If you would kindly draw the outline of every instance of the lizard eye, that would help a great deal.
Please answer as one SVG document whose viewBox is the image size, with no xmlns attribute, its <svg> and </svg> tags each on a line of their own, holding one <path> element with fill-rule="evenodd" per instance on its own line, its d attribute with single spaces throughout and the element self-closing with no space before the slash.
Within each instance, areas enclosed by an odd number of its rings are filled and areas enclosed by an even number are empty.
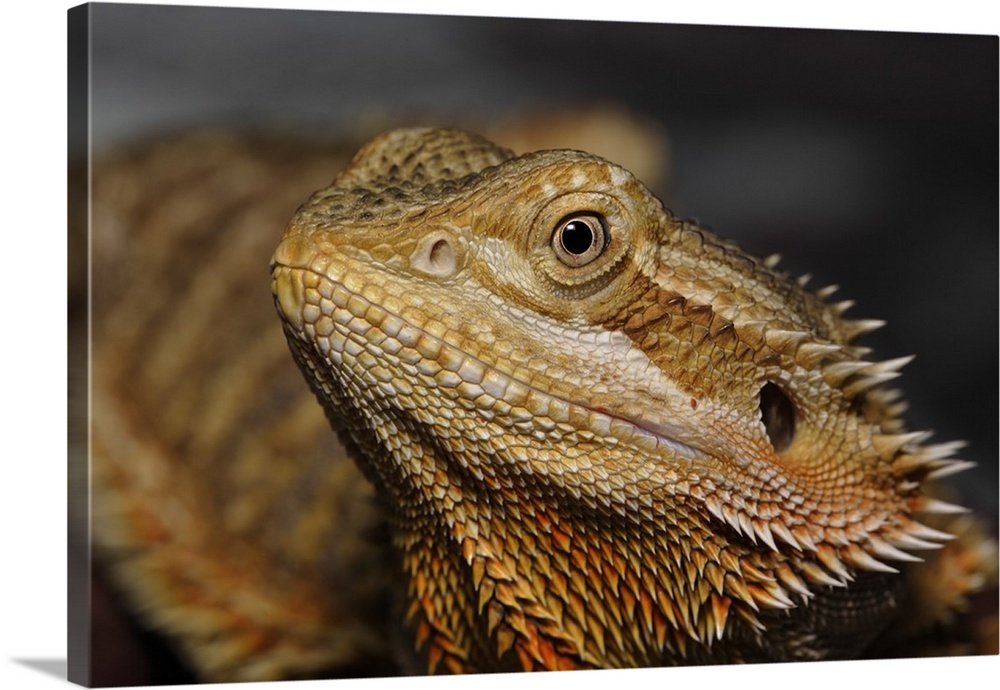
<svg viewBox="0 0 1000 690">
<path fill-rule="evenodd" d="M 569 216 L 558 223 L 552 237 L 552 247 L 558 259 L 567 266 L 574 268 L 586 265 L 600 256 L 608 245 L 609 235 L 605 220 L 599 215 L 592 213 L 582 213 Z"/>
</svg>

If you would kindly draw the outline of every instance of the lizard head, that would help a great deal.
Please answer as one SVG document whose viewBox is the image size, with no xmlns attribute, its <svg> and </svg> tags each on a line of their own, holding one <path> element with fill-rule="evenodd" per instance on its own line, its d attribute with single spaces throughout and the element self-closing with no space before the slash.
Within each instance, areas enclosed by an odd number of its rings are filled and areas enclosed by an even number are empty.
<svg viewBox="0 0 1000 690">
<path fill-rule="evenodd" d="M 801 639 L 802 656 L 853 643 L 893 607 L 887 594 L 860 613 L 852 598 L 819 593 L 850 590 L 870 573 L 892 579 L 891 561 L 915 560 L 911 553 L 948 537 L 917 522 L 916 513 L 951 510 L 921 492 L 923 479 L 962 467 L 948 458 L 956 445 L 921 446 L 925 435 L 905 432 L 894 393 L 881 388 L 907 360 L 872 362 L 854 340 L 880 322 L 846 319 L 846 303 L 829 304 L 829 290 L 811 292 L 775 266 L 675 217 L 627 170 L 584 152 L 549 151 L 517 156 L 475 136 L 452 130 L 409 129 L 387 133 L 362 149 L 344 172 L 297 211 L 273 257 L 271 286 L 294 354 L 337 429 L 349 434 L 363 468 L 392 507 L 410 584 L 411 612 L 442 658 L 468 656 L 469 638 L 493 639 L 498 657 L 513 647 L 523 668 L 634 664 L 715 657 L 711 646 L 726 636 L 746 642 L 731 658 L 749 658 L 781 637 Z M 849 621 L 841 640 L 816 629 L 820 620 Z M 448 571 L 447 584 L 427 585 L 432 569 Z M 465 606 L 480 618 L 455 622 Z"/>
</svg>

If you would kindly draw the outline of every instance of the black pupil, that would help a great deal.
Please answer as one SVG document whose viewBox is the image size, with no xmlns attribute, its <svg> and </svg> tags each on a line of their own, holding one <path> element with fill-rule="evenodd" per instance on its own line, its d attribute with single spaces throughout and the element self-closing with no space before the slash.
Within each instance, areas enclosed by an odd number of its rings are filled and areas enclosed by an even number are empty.
<svg viewBox="0 0 1000 690">
<path fill-rule="evenodd" d="M 561 242 L 566 251 L 575 255 L 581 255 L 591 248 L 594 242 L 594 232 L 590 225 L 583 221 L 574 220 L 565 225 L 561 237 Z"/>
</svg>

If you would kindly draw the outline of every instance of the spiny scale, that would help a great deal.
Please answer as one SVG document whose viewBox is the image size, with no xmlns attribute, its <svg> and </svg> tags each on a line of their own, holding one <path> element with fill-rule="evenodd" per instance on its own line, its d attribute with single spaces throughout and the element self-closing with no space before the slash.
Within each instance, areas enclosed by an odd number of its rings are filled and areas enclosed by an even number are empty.
<svg viewBox="0 0 1000 690">
<path fill-rule="evenodd" d="M 674 217 L 625 169 L 585 153 L 553 150 L 518 157 L 475 136 L 452 130 L 415 129 L 387 133 L 364 148 L 343 173 L 297 212 L 273 258 L 272 287 L 293 353 L 338 430 L 364 451 L 357 459 L 394 515 L 399 569 L 408 576 L 409 620 L 430 671 L 608 667 L 700 662 L 839 658 L 858 653 L 895 613 L 903 581 L 896 564 L 920 561 L 911 551 L 938 548 L 950 535 L 916 521 L 916 513 L 951 513 L 955 507 L 924 495 L 925 474 L 960 469 L 966 464 L 949 459 L 957 444 L 922 446 L 927 434 L 904 431 L 895 395 L 881 389 L 911 358 L 872 362 L 854 340 L 883 322 L 842 318 L 853 302 L 826 303 L 837 287 L 806 291 L 807 276 L 794 280 L 778 270 L 778 255 L 755 261 L 732 244 Z M 571 219 L 589 247 L 562 240 Z"/>
</svg>

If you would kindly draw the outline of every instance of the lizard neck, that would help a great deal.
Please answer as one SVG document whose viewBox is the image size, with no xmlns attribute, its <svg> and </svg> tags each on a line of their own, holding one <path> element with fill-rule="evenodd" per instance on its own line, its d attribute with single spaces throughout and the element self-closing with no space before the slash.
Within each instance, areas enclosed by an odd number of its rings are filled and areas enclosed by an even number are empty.
<svg viewBox="0 0 1000 690">
<path fill-rule="evenodd" d="M 432 670 L 554 670 L 740 659 L 723 647 L 713 652 L 712 645 L 728 627 L 729 633 L 747 636 L 758 623 L 751 607 L 724 594 L 727 568 L 741 562 L 749 582 L 758 576 L 761 596 L 767 592 L 769 564 L 752 567 L 753 549 L 714 533 L 693 499 L 681 493 L 649 499 L 645 508 L 664 517 L 657 522 L 635 518 L 635 506 L 607 506 L 583 492 L 535 481 L 519 481 L 440 451 L 430 436 L 421 442 L 419 430 L 385 426 L 411 463 L 404 471 L 399 463 L 372 463 L 374 472 L 393 466 L 392 477 L 380 476 L 386 499 L 395 512 L 394 533 L 407 581 L 407 616 Z M 671 516 L 685 516 L 681 525 Z"/>
</svg>

